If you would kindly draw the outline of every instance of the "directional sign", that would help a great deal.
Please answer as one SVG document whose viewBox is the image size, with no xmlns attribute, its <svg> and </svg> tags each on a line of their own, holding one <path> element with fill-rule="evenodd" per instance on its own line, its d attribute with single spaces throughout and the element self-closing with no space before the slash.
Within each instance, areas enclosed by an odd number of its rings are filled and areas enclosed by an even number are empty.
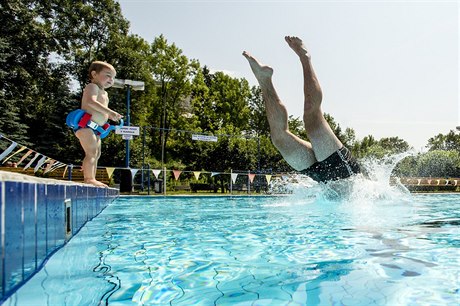
<svg viewBox="0 0 460 306">
<path fill-rule="evenodd" d="M 116 134 L 127 135 L 133 135 L 137 136 L 140 134 L 139 129 L 139 127 L 133 126 L 124 126 L 120 128 L 115 130 Z"/>
<path fill-rule="evenodd" d="M 122 134 L 122 138 L 125 140 L 132 140 L 133 136 L 131 135 Z"/>
<path fill-rule="evenodd" d="M 217 142 L 218 140 L 219 139 L 215 136 L 203 135 L 196 134 L 192 134 L 192 140 L 205 141 L 213 142 Z"/>
</svg>

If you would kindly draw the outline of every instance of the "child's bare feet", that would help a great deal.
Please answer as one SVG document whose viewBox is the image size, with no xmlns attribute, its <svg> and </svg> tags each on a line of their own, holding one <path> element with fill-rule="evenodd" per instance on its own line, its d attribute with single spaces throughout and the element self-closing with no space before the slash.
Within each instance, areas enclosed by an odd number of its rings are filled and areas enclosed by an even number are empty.
<svg viewBox="0 0 460 306">
<path fill-rule="evenodd" d="M 97 179 L 87 179 L 89 180 L 85 180 L 84 183 L 89 184 L 91 184 L 98 187 L 103 187 L 107 188 L 109 187 L 105 184 L 96 180 Z"/>
<path fill-rule="evenodd" d="M 307 50 L 303 43 L 303 42 L 300 38 L 293 36 L 285 36 L 285 39 L 291 49 L 301 58 L 306 57 L 309 59 L 310 57 L 310 55 Z"/>
<path fill-rule="evenodd" d="M 244 51 L 243 56 L 247 59 L 254 74 L 256 78 L 259 82 L 263 82 L 267 80 L 270 80 L 273 74 L 273 70 L 271 67 L 264 65 L 260 64 L 257 59 L 256 59 L 251 55 L 248 52 Z"/>
</svg>

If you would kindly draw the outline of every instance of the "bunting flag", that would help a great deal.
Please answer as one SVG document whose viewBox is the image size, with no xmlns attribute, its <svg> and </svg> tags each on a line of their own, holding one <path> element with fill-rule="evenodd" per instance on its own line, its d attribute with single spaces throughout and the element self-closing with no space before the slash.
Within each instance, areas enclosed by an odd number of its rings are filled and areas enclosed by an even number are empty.
<svg viewBox="0 0 460 306">
<path fill-rule="evenodd" d="M 132 180 L 134 180 L 134 178 L 139 169 L 130 169 L 132 176 Z"/>
<path fill-rule="evenodd" d="M 54 169 L 50 170 L 53 171 L 56 169 L 63 167 L 68 167 L 68 165 L 64 163 L 60 162 L 58 162 L 58 165 L 52 168 Z"/>
<path fill-rule="evenodd" d="M 16 142 L 12 142 L 12 144 L 1 154 L 0 155 L 0 161 L 1 161 L 8 155 L 12 152 L 17 145 L 17 143 Z"/>
<path fill-rule="evenodd" d="M 19 167 L 20 164 L 34 151 L 32 150 L 28 150 L 28 152 L 26 152 L 26 154 L 22 156 L 22 158 L 18 161 L 17 166 Z"/>
<path fill-rule="evenodd" d="M 50 172 L 51 172 L 57 169 L 68 165 L 61 162 L 57 161 L 56 160 L 54 164 L 49 171 Z"/>
<path fill-rule="evenodd" d="M 3 138 L 11 142 L 8 148 L 0 154 L 0 163 L 4 163 L 16 156 L 16 158 L 22 154 L 23 154 L 17 163 L 18 168 L 23 163 L 31 156 L 33 156 L 27 163 L 23 169 L 24 171 L 31 167 L 35 161 L 34 172 L 35 172 L 42 168 L 46 174 L 47 173 L 62 167 L 65 167 L 63 174 L 63 178 L 65 178 L 67 171 L 73 169 L 72 165 L 68 165 L 48 157 L 42 154 L 17 143 L 7 138 L 0 134 L 0 138 Z M 274 175 L 266 174 L 265 178 L 268 184 L 270 184 L 271 180 L 280 177 L 284 180 L 288 179 L 288 175 Z M 113 175 L 115 169 L 125 169 L 127 168 L 105 167 L 109 180 Z M 164 171 L 163 175 L 166 177 L 166 169 L 151 169 L 151 170 L 157 180 L 162 171 Z M 232 182 L 235 184 L 237 180 L 238 175 L 241 174 L 245 175 L 247 173 L 234 173 L 230 172 Z M 178 180 L 183 171 L 179 170 L 172 170 L 175 180 Z M 199 180 L 202 171 L 184 171 L 187 172 L 193 172 L 195 179 Z M 257 174 L 248 172 L 248 179 L 252 184 Z M 133 181 L 135 176 L 140 169 L 130 169 Z M 210 172 L 211 177 L 222 174 L 228 175 L 230 173 Z M 19 145 L 19 149 L 15 150 Z M 440 183 L 438 180 L 438 186 Z"/>
<path fill-rule="evenodd" d="M 173 170 L 174 177 L 176 181 L 177 181 L 179 177 L 182 172 L 181 170 Z"/>
<path fill-rule="evenodd" d="M 158 179 L 158 175 L 162 172 L 161 171 L 160 169 L 153 169 L 152 171 L 156 179 Z"/>
<path fill-rule="evenodd" d="M 66 165 L 65 169 L 64 169 L 62 178 L 64 178 L 69 167 L 70 166 Z"/>
<path fill-rule="evenodd" d="M 23 170 L 24 170 L 24 171 L 28 169 L 32 164 L 41 154 L 37 152 L 35 155 L 29 162 L 25 167 Z"/>
<path fill-rule="evenodd" d="M 268 185 L 270 183 L 272 176 L 273 175 L 265 175 L 265 177 Z"/>
<path fill-rule="evenodd" d="M 43 155 L 42 157 L 37 163 L 34 169 L 34 173 L 38 171 L 43 164 L 47 161 L 47 157 Z"/>
<path fill-rule="evenodd" d="M 106 167 L 106 169 L 109 179 L 110 179 L 114 172 L 115 168 L 113 167 Z"/>
<path fill-rule="evenodd" d="M 25 145 L 24 147 L 23 145 L 21 148 L 14 153 L 9 156 L 8 157 L 4 159 L 3 163 L 4 163 L 17 154 L 22 151 L 26 149 Z"/>
<path fill-rule="evenodd" d="M 44 173 L 48 173 L 51 169 L 53 165 L 56 161 L 52 159 L 51 159 L 47 165 L 44 171 Z"/>
</svg>

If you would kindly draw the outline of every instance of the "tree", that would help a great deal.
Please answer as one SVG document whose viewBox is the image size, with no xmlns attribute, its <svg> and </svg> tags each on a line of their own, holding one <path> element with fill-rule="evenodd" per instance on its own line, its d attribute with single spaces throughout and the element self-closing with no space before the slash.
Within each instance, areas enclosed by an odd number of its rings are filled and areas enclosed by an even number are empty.
<svg viewBox="0 0 460 306">
<path fill-rule="evenodd" d="M 144 82 L 145 86 L 143 91 L 130 90 L 130 124 L 136 126 L 142 127 L 149 126 L 149 120 L 151 113 L 155 111 L 154 106 L 156 101 L 158 101 L 157 90 L 150 68 L 151 48 L 148 42 L 136 35 L 115 35 L 110 41 L 110 47 L 107 52 L 107 56 L 115 66 L 118 79 L 124 79 L 140 81 Z M 125 161 L 125 155 L 124 142 L 120 141 L 119 137 L 111 137 L 104 140 L 104 151 L 112 154 L 102 154 L 100 163 L 103 165 L 124 165 Z M 143 148 L 146 158 L 152 155 L 153 149 L 151 145 L 147 145 L 143 147 L 143 134 L 139 137 L 135 137 L 130 142 L 130 149 L 131 153 L 130 164 L 138 167 L 142 166 Z M 110 104 L 110 108 L 122 114 L 127 114 L 127 88 L 109 88 Z M 146 134 L 146 144 L 151 144 L 151 134 Z"/>
<path fill-rule="evenodd" d="M 445 150 L 460 151 L 460 134 L 456 133 L 454 132 L 456 131 L 451 130 L 448 134 L 444 135 L 443 134 L 439 134 L 429 139 L 428 142 L 427 148 L 431 151 L 438 150 Z"/>
<path fill-rule="evenodd" d="M 355 142 L 352 147 L 352 151 L 358 158 L 369 157 L 383 158 L 383 157 L 391 155 L 408 151 L 410 147 L 407 142 L 397 137 L 383 138 L 377 141 L 373 136 L 370 135 L 365 137 L 361 142 Z"/>
<path fill-rule="evenodd" d="M 67 141 L 71 134 L 65 126 L 65 114 L 79 106 L 79 94 L 71 91 L 70 81 L 72 77 L 77 80 L 82 87 L 87 80 L 87 67 L 94 58 L 106 59 L 107 51 L 112 50 L 116 43 L 109 46 L 115 37 L 126 35 L 129 24 L 122 17 L 119 4 L 111 0 L 95 1 L 45 0 L 9 0 L 0 4 L 0 15 L 2 22 L 0 29 L 0 95 L 1 119 L 0 129 L 13 139 L 55 157 L 62 154 L 73 160 Z"/>
<path fill-rule="evenodd" d="M 27 139 L 24 132 L 28 127 L 20 121 L 20 110 L 16 102 L 12 101 L 13 93 L 8 94 L 6 91 L 7 86 L 6 81 L 9 74 L 6 61 L 12 56 L 12 50 L 6 38 L 0 36 L 0 111 L 0 131 L 18 142 L 27 143 Z"/>
<path fill-rule="evenodd" d="M 241 131 L 250 129 L 250 121 L 251 110 L 248 105 L 251 97 L 251 92 L 248 84 L 246 80 L 233 78 L 222 72 L 217 72 L 212 75 L 206 66 L 198 73 L 195 79 L 192 94 L 192 104 L 194 113 L 200 123 L 200 127 L 202 131 L 215 132 L 226 126 L 231 125 Z"/>
<path fill-rule="evenodd" d="M 351 149 L 352 153 L 356 158 L 360 158 L 364 157 L 369 150 L 370 147 L 377 144 L 377 142 L 373 136 L 369 135 L 364 137 L 361 141 L 355 142 Z"/>
<path fill-rule="evenodd" d="M 198 123 L 197 131 L 213 132 L 217 129 L 214 125 L 214 118 L 212 110 L 212 101 L 210 95 L 210 88 L 212 80 L 212 76 L 206 66 L 202 67 L 204 68 L 198 70 L 192 82 L 191 102 L 192 108 L 193 106 L 194 115 L 197 119 Z"/>
<path fill-rule="evenodd" d="M 41 93 L 41 89 L 38 83 L 46 74 L 48 66 L 48 57 L 53 49 L 49 36 L 47 24 L 42 19 L 45 9 L 40 5 L 40 1 L 26 0 L 27 1 L 12 0 L 0 3 L 0 17 L 2 21 L 0 27 L 0 87 L 1 97 L 0 105 L 2 112 L 2 117 L 5 121 L 1 127 L 3 132 L 7 133 L 9 137 L 28 145 L 33 144 L 34 139 L 29 136 L 28 130 L 34 128 L 29 121 L 33 114 L 33 107 L 40 103 L 38 99 Z"/>
<path fill-rule="evenodd" d="M 424 177 L 460 177 L 460 152 L 454 151 L 433 150 L 426 153 L 420 156 L 417 162 L 417 175 Z"/>
<path fill-rule="evenodd" d="M 63 57 L 66 62 L 66 66 L 70 75 L 74 76 L 82 89 L 88 81 L 88 68 L 91 62 L 95 60 L 105 60 L 112 63 L 116 68 L 117 64 L 109 55 L 112 48 L 116 48 L 120 37 L 127 36 L 129 28 L 129 22 L 122 16 L 120 4 L 112 0 L 63 0 L 57 1 L 49 1 L 52 16 L 48 22 L 51 29 L 52 37 L 57 44 L 56 49 L 57 54 Z"/>
<path fill-rule="evenodd" d="M 339 123 L 337 123 L 333 117 L 329 114 L 325 112 L 324 116 L 329 125 L 334 133 L 341 142 L 347 147 L 353 147 L 355 140 L 355 131 L 351 128 L 346 128 L 344 132 L 343 132 L 342 128 Z"/>
<path fill-rule="evenodd" d="M 159 98 L 152 107 L 157 111 L 150 113 L 149 122 L 152 126 L 160 126 L 163 130 L 162 138 L 158 139 L 162 147 L 166 149 L 169 136 L 169 129 L 175 128 L 177 122 L 183 114 L 187 113 L 189 108 L 189 97 L 191 93 L 191 82 L 199 67 L 199 63 L 194 60 L 189 60 L 175 44 L 169 44 L 164 36 L 161 35 L 154 40 L 151 46 L 151 56 L 149 60 L 152 75 L 155 80 L 158 87 L 157 93 Z M 162 161 L 165 160 L 165 156 L 161 156 Z"/>
<path fill-rule="evenodd" d="M 378 144 L 382 147 L 387 149 L 390 154 L 401 153 L 408 151 L 410 148 L 409 144 L 404 140 L 399 138 L 400 137 L 391 137 L 387 138 L 383 138 L 379 140 Z"/>
<path fill-rule="evenodd" d="M 420 154 L 416 156 L 411 155 L 406 157 L 399 162 L 393 170 L 393 175 L 397 176 L 398 177 L 415 177 L 420 176 L 417 169 L 418 159 L 419 161 Z"/>
<path fill-rule="evenodd" d="M 250 129 L 260 136 L 260 135 L 269 136 L 270 132 L 269 122 L 267 118 L 266 113 L 265 103 L 263 99 L 262 92 L 259 86 L 253 86 L 251 89 L 251 94 L 249 100 L 250 116 L 249 123 Z"/>
</svg>

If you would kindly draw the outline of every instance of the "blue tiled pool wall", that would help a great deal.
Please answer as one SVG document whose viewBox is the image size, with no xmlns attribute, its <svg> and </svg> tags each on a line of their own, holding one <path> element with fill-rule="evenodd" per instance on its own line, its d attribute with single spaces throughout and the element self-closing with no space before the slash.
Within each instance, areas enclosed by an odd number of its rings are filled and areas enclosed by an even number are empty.
<svg viewBox="0 0 460 306">
<path fill-rule="evenodd" d="M 119 195 L 119 189 L 99 188 L 81 185 L 65 185 L 7 181 L 1 181 L 0 186 L 0 220 L 2 252 L 0 270 L 0 282 L 1 290 L 0 303 L 7 298 L 36 272 L 42 267 L 46 259 L 66 243 L 70 237 L 78 232 L 85 223 L 95 217 L 111 202 Z M 70 207 L 69 212 L 71 216 L 66 218 L 66 202 Z M 67 231 L 67 222 L 70 218 L 71 233 Z"/>
</svg>

